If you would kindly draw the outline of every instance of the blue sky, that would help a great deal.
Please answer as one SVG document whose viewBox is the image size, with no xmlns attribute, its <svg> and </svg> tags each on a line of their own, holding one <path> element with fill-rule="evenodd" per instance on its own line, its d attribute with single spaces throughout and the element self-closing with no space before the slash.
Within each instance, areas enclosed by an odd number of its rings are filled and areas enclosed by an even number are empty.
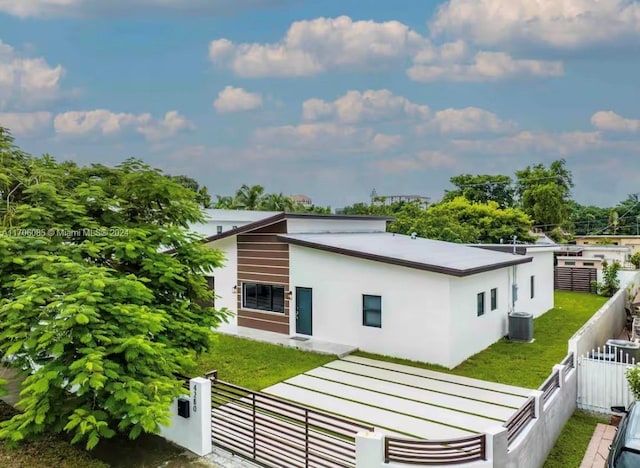
<svg viewBox="0 0 640 468">
<path fill-rule="evenodd" d="M 578 202 L 611 205 L 638 190 L 640 154 L 640 2 L 629 0 L 451 0 L 440 2 L 397 1 L 195 0 L 0 0 L 0 124 L 11 129 L 22 148 L 33 154 L 49 153 L 60 159 L 115 164 L 133 155 L 170 173 L 191 175 L 214 194 L 230 194 L 243 183 L 262 185 L 269 191 L 309 195 L 317 204 L 338 207 L 367 199 L 373 187 L 380 194 L 417 194 L 439 198 L 453 175 L 464 173 L 511 173 L 527 165 L 565 158 L 575 180 L 574 195 Z"/>
</svg>

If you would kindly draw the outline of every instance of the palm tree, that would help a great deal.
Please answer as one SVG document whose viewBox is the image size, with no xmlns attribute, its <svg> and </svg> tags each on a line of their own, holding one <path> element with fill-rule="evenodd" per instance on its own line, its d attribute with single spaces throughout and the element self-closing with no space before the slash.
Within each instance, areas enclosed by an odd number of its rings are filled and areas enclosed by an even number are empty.
<svg viewBox="0 0 640 468">
<path fill-rule="evenodd" d="M 236 193 L 235 198 L 235 204 L 237 208 L 247 210 L 259 210 L 261 207 L 264 191 L 263 187 L 259 185 L 248 186 L 244 183 Z"/>
<path fill-rule="evenodd" d="M 271 193 L 263 197 L 262 202 L 261 208 L 265 210 L 274 211 L 293 211 L 295 207 L 295 203 L 289 197 L 285 196 L 281 193 Z"/>
<path fill-rule="evenodd" d="M 215 204 L 215 208 L 218 209 L 234 209 L 236 208 L 235 204 L 235 200 L 234 197 L 230 196 L 223 196 L 217 195 L 217 200 Z"/>
</svg>

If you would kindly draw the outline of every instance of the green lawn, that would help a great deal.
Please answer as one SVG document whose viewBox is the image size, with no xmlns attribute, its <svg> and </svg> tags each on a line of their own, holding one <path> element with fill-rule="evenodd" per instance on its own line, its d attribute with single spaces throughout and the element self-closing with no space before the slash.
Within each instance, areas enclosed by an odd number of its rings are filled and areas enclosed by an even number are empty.
<svg viewBox="0 0 640 468">
<path fill-rule="evenodd" d="M 513 343 L 504 339 L 468 359 L 463 363 L 452 370 L 433 365 L 380 356 L 362 352 L 354 353 L 360 356 L 386 360 L 475 378 L 534 389 L 539 387 L 550 374 L 553 366 L 561 362 L 567 354 L 568 339 L 608 300 L 604 297 L 583 293 L 555 291 L 555 308 L 534 320 L 534 343 Z"/>
<path fill-rule="evenodd" d="M 216 334 L 214 344 L 208 353 L 200 357 L 193 367 L 185 370 L 186 374 L 192 376 L 202 375 L 211 370 L 217 370 L 219 379 L 254 390 L 259 390 L 337 359 L 336 355 L 334 356 L 302 351 L 293 348 L 255 341 L 222 334 Z"/>
<path fill-rule="evenodd" d="M 607 419 L 590 415 L 581 411 L 576 411 L 564 427 L 554 447 L 550 453 L 545 463 L 544 468 L 579 468 L 597 423 L 608 423 Z"/>
</svg>

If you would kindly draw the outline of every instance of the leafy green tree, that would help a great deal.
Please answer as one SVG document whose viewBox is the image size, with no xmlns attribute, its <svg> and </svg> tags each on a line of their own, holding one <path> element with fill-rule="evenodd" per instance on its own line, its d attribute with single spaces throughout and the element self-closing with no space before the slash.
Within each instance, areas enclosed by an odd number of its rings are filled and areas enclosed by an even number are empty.
<svg viewBox="0 0 640 468">
<path fill-rule="evenodd" d="M 456 188 L 455 190 L 449 190 L 445 191 L 444 201 L 450 201 L 461 196 L 472 202 L 481 203 L 496 202 L 502 208 L 512 207 L 514 204 L 515 191 L 511 177 L 504 175 L 488 175 L 484 174 L 480 175 L 462 174 L 451 178 L 450 181 Z"/>
<path fill-rule="evenodd" d="M 514 235 L 521 241 L 532 241 L 534 237 L 530 235 L 531 222 L 528 216 L 520 210 L 512 208 L 501 209 L 496 202 L 483 203 L 472 203 L 464 197 L 459 197 L 453 200 L 433 205 L 425 210 L 413 204 L 407 204 L 396 216 L 396 220 L 390 224 L 390 231 L 410 235 L 413 231 L 422 237 L 460 243 L 493 243 L 508 242 Z"/>
<path fill-rule="evenodd" d="M 574 186 L 571 172 L 566 167 L 566 161 L 562 159 L 551 163 L 548 168 L 542 164 L 537 164 L 516 172 L 517 181 L 516 190 L 520 200 L 521 208 L 534 220 L 534 224 L 545 229 L 549 229 L 558 226 L 566 226 L 569 221 L 569 215 L 571 188 Z"/>
<path fill-rule="evenodd" d="M 175 176 L 169 176 L 169 177 L 183 186 L 191 190 L 196 193 L 196 202 L 204 208 L 212 208 L 212 203 L 211 196 L 209 195 L 208 190 L 206 186 L 201 187 L 196 180 L 190 177 L 182 175 Z"/>
<path fill-rule="evenodd" d="M 640 268 L 640 252 L 636 252 L 629 258 L 629 262 L 633 265 L 636 270 L 639 270 Z"/>
<path fill-rule="evenodd" d="M 16 175 L 23 184 L 9 201 L 13 227 L 0 238 L 0 357 L 25 376 L 18 406 L 23 412 L 0 424 L 0 437 L 14 443 L 44 433 L 69 432 L 73 443 L 83 441 L 89 450 L 101 439 L 123 432 L 134 438 L 142 432 L 156 432 L 170 420 L 169 405 L 183 390 L 173 375 L 210 346 L 211 331 L 227 314 L 204 305 L 213 298 L 203 274 L 222 265 L 222 254 L 206 247 L 186 227 L 191 223 L 204 221 L 195 193 L 140 162 L 132 159 L 114 168 L 97 165 L 80 168 L 55 162 L 52 158 L 30 158 L 19 152 L 5 131 L 0 139 L 0 159 L 11 162 L 11 174 L 3 169 L 3 189 L 17 186 Z M 162 253 L 170 247 L 174 253 Z"/>
<path fill-rule="evenodd" d="M 586 235 L 596 233 L 600 233 L 607 229 L 609 213 L 610 209 L 589 205 L 582 205 L 574 201 L 569 201 L 569 211 L 570 223 L 576 235 Z"/>
</svg>

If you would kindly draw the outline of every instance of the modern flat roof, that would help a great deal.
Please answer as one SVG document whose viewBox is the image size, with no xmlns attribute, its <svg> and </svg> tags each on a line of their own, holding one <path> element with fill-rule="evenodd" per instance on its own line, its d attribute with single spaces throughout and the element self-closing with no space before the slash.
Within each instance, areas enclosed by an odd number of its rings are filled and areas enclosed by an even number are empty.
<svg viewBox="0 0 640 468">
<path fill-rule="evenodd" d="M 388 217 L 361 215 L 343 215 L 329 214 L 277 212 L 276 214 L 239 227 L 219 234 L 208 237 L 204 240 L 207 243 L 235 235 L 242 234 L 257 229 L 268 226 L 287 219 L 317 219 L 340 220 L 366 220 L 389 221 L 393 221 L 394 218 Z"/>
<path fill-rule="evenodd" d="M 277 237 L 287 243 L 380 262 L 459 277 L 467 276 L 532 261 L 532 257 L 483 249 L 460 244 L 428 239 L 384 232 L 377 233 L 334 233 L 312 234 L 282 234 Z"/>
</svg>

